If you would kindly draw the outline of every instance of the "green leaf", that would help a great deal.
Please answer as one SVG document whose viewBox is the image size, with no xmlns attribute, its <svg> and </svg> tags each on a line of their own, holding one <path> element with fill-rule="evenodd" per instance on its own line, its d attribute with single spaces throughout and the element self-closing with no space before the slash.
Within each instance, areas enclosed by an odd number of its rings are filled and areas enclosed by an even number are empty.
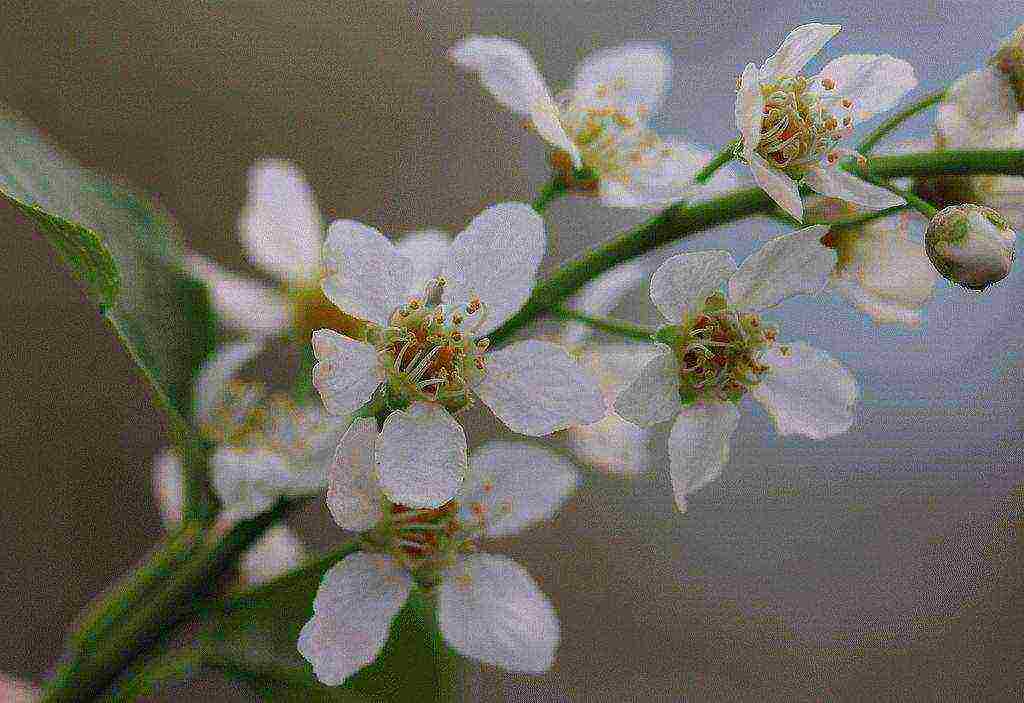
<svg viewBox="0 0 1024 703">
<path fill-rule="evenodd" d="M 47 142 L 43 135 L 25 120 L 0 105 L 0 190 L 12 204 L 36 223 L 103 310 L 146 377 L 181 416 L 190 415 L 192 377 L 217 344 L 218 328 L 206 289 L 185 272 L 183 243 L 174 221 L 154 203 L 126 185 L 95 175 Z"/>
</svg>

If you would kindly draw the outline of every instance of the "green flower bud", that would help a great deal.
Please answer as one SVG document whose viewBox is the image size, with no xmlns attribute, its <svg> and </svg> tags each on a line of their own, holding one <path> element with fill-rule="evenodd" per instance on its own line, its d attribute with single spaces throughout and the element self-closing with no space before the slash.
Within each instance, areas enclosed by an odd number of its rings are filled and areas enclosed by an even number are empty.
<svg viewBox="0 0 1024 703">
<path fill-rule="evenodd" d="M 934 216 L 926 232 L 926 250 L 929 258 L 939 273 L 947 279 L 968 289 L 980 290 L 1003 279 L 1009 274 L 1015 255 L 1015 233 L 1009 225 L 994 209 L 974 204 L 964 204 L 944 208 Z"/>
</svg>

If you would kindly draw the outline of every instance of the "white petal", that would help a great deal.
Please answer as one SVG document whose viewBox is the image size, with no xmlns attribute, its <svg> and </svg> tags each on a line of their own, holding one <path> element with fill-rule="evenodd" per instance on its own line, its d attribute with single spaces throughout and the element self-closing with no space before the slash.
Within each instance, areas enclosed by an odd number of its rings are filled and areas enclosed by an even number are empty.
<svg viewBox="0 0 1024 703">
<path fill-rule="evenodd" d="M 0 699 L 6 703 L 34 703 L 42 698 L 42 690 L 31 683 L 0 675 Z"/>
<path fill-rule="evenodd" d="M 531 524 L 551 518 L 577 486 L 577 472 L 569 460 L 542 446 L 525 442 L 492 441 L 479 448 L 470 459 L 470 472 L 457 498 L 460 509 L 460 519 L 465 524 L 480 524 L 488 537 L 499 537 L 517 533 Z"/>
<path fill-rule="evenodd" d="M 383 496 L 376 474 L 374 447 L 377 437 L 376 422 L 373 418 L 356 418 L 338 445 L 333 461 L 327 471 L 328 486 L 327 493 L 327 505 L 337 524 L 344 529 L 359 531 L 370 529 L 384 516 L 380 503 Z"/>
<path fill-rule="evenodd" d="M 329 412 L 336 415 L 349 415 L 368 400 L 381 381 L 376 349 L 371 345 L 354 340 L 333 330 L 325 329 L 313 332 L 312 345 L 317 362 L 312 370 L 313 382 Z"/>
<path fill-rule="evenodd" d="M 674 353 L 667 346 L 659 345 L 662 352 L 650 360 L 615 400 L 614 409 L 623 418 L 641 427 L 647 427 L 672 418 L 680 411 L 681 402 L 679 391 L 679 367 Z"/>
<path fill-rule="evenodd" d="M 567 439 L 569 447 L 577 461 L 588 466 L 609 474 L 623 476 L 633 476 L 645 472 L 651 465 L 651 456 L 648 448 L 649 436 L 648 431 L 626 420 L 611 411 L 601 420 L 590 425 L 580 426 L 569 429 Z"/>
<path fill-rule="evenodd" d="M 512 431 L 531 436 L 542 436 L 573 425 L 594 423 L 603 416 L 605 408 L 596 379 L 582 369 L 562 347 L 551 343 L 534 340 L 525 340 L 491 353 L 486 358 L 487 366 L 483 379 L 473 388 L 480 398 Z"/>
<path fill-rule="evenodd" d="M 906 203 L 903 198 L 886 189 L 867 182 L 840 168 L 832 166 L 814 166 L 805 173 L 803 182 L 814 191 L 823 195 L 834 197 L 875 210 L 898 206 Z"/>
<path fill-rule="evenodd" d="M 631 292 L 639 288 L 647 277 L 651 275 L 650 259 L 635 258 L 613 268 L 591 280 L 566 301 L 567 306 L 572 309 L 589 315 L 600 316 L 608 315 Z M 584 323 L 568 322 L 560 337 L 561 343 L 568 347 L 574 347 L 593 335 L 595 328 Z"/>
<path fill-rule="evenodd" d="M 1019 112 L 1016 96 L 1011 83 L 994 67 L 986 68 L 969 73 L 955 81 L 948 91 L 936 114 L 936 125 L 943 147 L 953 149 L 993 148 L 993 143 L 999 144 L 1017 131 L 1017 119 Z"/>
<path fill-rule="evenodd" d="M 326 276 L 322 282 L 323 293 L 343 312 L 384 327 L 391 313 L 407 300 L 410 287 L 414 282 L 414 268 L 411 262 L 399 253 L 393 245 L 377 230 L 352 220 L 338 220 L 331 224 L 323 250 L 323 263 Z"/>
<path fill-rule="evenodd" d="M 254 279 L 230 272 L 208 259 L 198 254 L 188 253 L 186 257 L 186 265 L 191 275 L 206 284 L 210 294 L 210 304 L 228 327 L 256 334 L 278 334 L 290 327 L 293 321 L 293 310 L 287 298 L 268 286 Z"/>
<path fill-rule="evenodd" d="M 164 526 L 174 525 L 182 520 L 183 487 L 182 482 L 182 469 L 180 460 L 175 452 L 170 449 L 163 449 L 154 461 L 153 475 L 154 491 Z"/>
<path fill-rule="evenodd" d="M 603 176 L 600 181 L 600 192 L 603 203 L 608 206 L 647 209 L 662 209 L 682 199 L 689 199 L 698 195 L 706 196 L 713 192 L 713 188 L 694 185 L 693 179 L 701 169 L 712 157 L 710 153 L 680 139 L 665 139 L 659 149 L 657 155 L 628 170 L 624 179 L 615 175 Z M 714 187 L 720 189 L 729 179 L 729 169 L 723 169 L 715 175 Z"/>
<path fill-rule="evenodd" d="M 456 63 L 478 74 L 482 83 L 499 102 L 516 113 L 530 118 L 541 137 L 556 147 L 570 153 L 577 167 L 582 164 L 576 147 L 565 133 L 559 118 L 559 112 L 545 83 L 528 52 L 519 44 L 504 38 L 474 35 L 450 49 L 449 58 Z"/>
<path fill-rule="evenodd" d="M 250 586 L 258 585 L 278 577 L 300 566 L 305 558 L 305 548 L 292 529 L 286 525 L 278 524 L 269 528 L 253 546 L 239 558 L 240 583 Z"/>
<path fill-rule="evenodd" d="M 348 556 L 324 575 L 313 605 L 314 615 L 303 627 L 298 640 L 298 650 L 312 665 L 317 679 L 327 685 L 339 685 L 351 675 L 374 660 L 387 640 L 392 620 L 404 604 L 413 586 L 412 578 L 389 555 L 357 553 Z"/>
<path fill-rule="evenodd" d="M 761 403 L 772 416 L 780 435 L 800 434 L 815 439 L 821 439 L 845 432 L 853 423 L 853 408 L 858 395 L 857 385 L 851 374 L 829 355 L 802 342 L 776 345 L 766 352 L 761 361 L 771 368 L 761 383 L 752 388 L 752 396 Z"/>
<path fill-rule="evenodd" d="M 671 322 L 679 322 L 703 306 L 708 296 L 722 287 L 736 270 L 736 265 L 730 254 L 724 251 L 706 251 L 675 255 L 665 261 L 652 276 L 650 294 L 652 301 L 662 314 Z"/>
<path fill-rule="evenodd" d="M 224 508 L 223 513 L 229 521 L 250 519 L 269 509 L 286 491 L 292 475 L 286 460 L 279 454 L 267 450 L 237 448 L 221 445 L 210 459 L 211 483 Z"/>
<path fill-rule="evenodd" d="M 484 335 L 495 329 L 517 312 L 531 293 L 539 266 L 545 252 L 546 238 L 543 218 L 528 205 L 509 202 L 491 206 L 478 215 L 452 243 L 449 259 L 442 271 L 449 283 L 444 292 L 444 301 L 463 304 L 474 295 L 479 296 L 486 307 L 486 321 L 474 334 Z"/>
<path fill-rule="evenodd" d="M 668 443 L 670 459 L 670 474 L 677 505 L 681 511 L 686 509 L 686 497 L 719 477 L 724 466 L 729 460 L 731 438 L 737 426 L 739 414 L 736 404 L 728 402 L 703 403 L 699 402 L 682 409 L 672 428 Z"/>
<path fill-rule="evenodd" d="M 646 42 L 634 42 L 613 48 L 596 51 L 585 57 L 578 68 L 573 88 L 574 93 L 592 94 L 604 85 L 614 106 L 629 114 L 642 113 L 655 113 L 670 83 L 672 63 L 669 53 L 658 44 Z"/>
<path fill-rule="evenodd" d="M 522 567 L 506 557 L 487 554 L 477 554 L 464 558 L 447 572 L 438 592 L 438 625 L 445 640 L 461 654 L 514 671 L 541 673 L 551 668 L 559 641 L 559 623 L 553 607 L 534 581 Z"/>
<path fill-rule="evenodd" d="M 841 25 L 829 25 L 812 23 L 800 26 L 789 33 L 776 53 L 766 61 L 761 71 L 761 77 L 766 80 L 782 77 L 796 77 L 804 67 L 841 29 Z"/>
<path fill-rule="evenodd" d="M 242 368 L 258 355 L 265 345 L 265 341 L 261 339 L 251 341 L 230 343 L 218 349 L 211 358 L 205 362 L 197 375 L 193 392 L 193 416 L 198 424 L 210 422 L 212 413 L 216 410 L 229 383 Z"/>
<path fill-rule="evenodd" d="M 468 460 L 465 434 L 458 422 L 442 407 L 433 403 L 413 402 L 407 410 L 392 412 L 385 421 L 376 445 L 376 459 L 381 487 L 391 501 L 415 508 L 441 506 L 454 496 L 466 473 Z"/>
<path fill-rule="evenodd" d="M 729 280 L 729 303 L 743 310 L 755 311 L 774 306 L 786 299 L 797 294 L 816 294 L 824 288 L 837 260 L 835 251 L 821 244 L 820 240 L 829 230 L 829 226 L 815 225 L 773 239 L 763 245 L 743 262 L 739 269 Z"/>
<path fill-rule="evenodd" d="M 279 160 L 261 160 L 249 170 L 249 187 L 248 198 L 239 219 L 240 233 L 254 263 L 265 270 L 294 285 L 312 285 L 318 281 L 320 273 L 320 250 L 323 238 L 323 222 L 314 196 L 301 171 L 291 163 Z"/>
<path fill-rule="evenodd" d="M 853 102 L 851 113 L 855 121 L 860 122 L 868 119 L 877 113 L 892 109 L 917 83 L 913 67 L 906 61 L 887 55 L 853 54 L 842 56 L 829 62 L 820 73 L 820 78 L 834 80 L 835 87 L 830 91 L 819 90 L 823 95 L 835 96 L 835 100 L 848 99 Z"/>
<path fill-rule="evenodd" d="M 783 172 L 770 166 L 760 154 L 752 153 L 747 156 L 750 168 L 756 182 L 783 210 L 799 221 L 803 221 L 803 208 L 798 186 L 796 182 Z"/>
<path fill-rule="evenodd" d="M 406 233 L 398 240 L 393 243 L 398 252 L 412 263 L 414 272 L 409 290 L 415 294 L 421 294 L 427 282 L 441 274 L 443 266 L 449 255 L 449 250 L 453 237 L 449 234 L 439 230 L 429 229 Z"/>
<path fill-rule="evenodd" d="M 757 67 L 752 63 L 748 63 L 741 76 L 735 107 L 735 117 L 736 125 L 743 139 L 744 152 L 749 155 L 756 149 L 760 141 L 763 121 L 764 100 L 759 79 Z"/>
</svg>

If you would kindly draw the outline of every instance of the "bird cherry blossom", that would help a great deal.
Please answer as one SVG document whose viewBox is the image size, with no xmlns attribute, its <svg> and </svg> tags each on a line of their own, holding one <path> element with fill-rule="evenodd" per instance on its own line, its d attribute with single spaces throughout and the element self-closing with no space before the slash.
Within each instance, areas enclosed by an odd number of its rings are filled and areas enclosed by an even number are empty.
<svg viewBox="0 0 1024 703">
<path fill-rule="evenodd" d="M 647 126 L 649 117 L 657 111 L 668 88 L 671 72 L 671 59 L 661 45 L 637 42 L 593 53 L 579 65 L 572 88 L 553 96 L 528 52 L 517 42 L 494 36 L 471 36 L 450 49 L 451 60 L 477 74 L 496 100 L 526 119 L 529 126 L 554 148 L 550 160 L 561 181 L 578 194 L 597 194 L 608 207 L 658 209 L 695 193 L 693 178 L 712 156 L 706 151 L 677 138 L 661 138 Z M 733 177 L 723 170 L 709 186 L 717 190 Z"/>
<path fill-rule="evenodd" d="M 766 407 L 781 435 L 799 434 L 818 439 L 845 432 L 853 422 L 852 409 L 858 390 L 850 374 L 825 353 L 802 342 L 779 344 L 776 329 L 764 323 L 758 313 L 793 295 L 820 292 L 835 264 L 836 254 L 818 242 L 828 228 L 817 225 L 773 239 L 746 260 L 738 270 L 730 254 L 720 251 L 681 254 L 668 259 L 653 275 L 650 292 L 653 303 L 671 323 L 658 331 L 659 351 L 617 397 L 614 408 L 624 418 L 645 427 L 675 418 L 669 439 L 670 473 L 678 507 L 685 510 L 686 496 L 717 478 L 728 459 L 730 439 L 739 421 L 738 403 L 748 392 Z M 727 294 L 718 290 L 727 283 Z"/>
<path fill-rule="evenodd" d="M 525 570 L 508 558 L 477 551 L 480 539 L 510 535 L 553 515 L 575 487 L 578 479 L 571 463 L 548 450 L 526 443 L 490 442 L 471 456 L 469 474 L 455 498 L 436 508 L 414 509 L 388 501 L 377 482 L 374 453 L 381 440 L 372 419 L 357 418 L 342 440 L 329 473 L 327 503 L 339 527 L 363 532 L 360 551 L 345 558 L 325 573 L 315 599 L 313 616 L 301 630 L 297 649 L 310 662 L 319 681 L 336 686 L 376 658 L 388 636 L 391 622 L 415 588 L 435 602 L 438 626 L 447 643 L 463 655 L 512 670 L 539 673 L 551 668 L 559 640 L 559 625 L 554 608 Z"/>
<path fill-rule="evenodd" d="M 403 253 L 378 231 L 354 221 L 333 222 L 323 251 L 327 276 L 322 283 L 325 295 L 344 312 L 366 322 L 364 338 L 355 340 L 328 329 L 313 334 L 313 349 L 317 359 L 312 378 L 329 412 L 345 416 L 370 403 L 383 419 L 376 457 L 382 488 L 391 500 L 412 507 L 436 507 L 450 500 L 468 465 L 465 433 L 453 416 L 480 399 L 514 432 L 535 437 L 600 419 L 604 408 L 595 380 L 577 365 L 563 348 L 549 342 L 526 340 L 492 351 L 485 335 L 513 316 L 530 294 L 545 247 L 543 221 L 533 209 L 517 202 L 494 205 L 475 218 L 450 244 L 437 237 L 420 237 Z"/>
<path fill-rule="evenodd" d="M 748 164 L 757 183 L 782 208 L 799 221 L 804 217 L 798 186 L 802 183 L 820 194 L 840 198 L 875 210 L 905 203 L 902 198 L 854 176 L 838 166 L 842 157 L 857 153 L 839 146 L 858 124 L 896 105 L 917 83 L 912 67 L 906 62 L 888 55 L 850 54 L 833 60 L 811 79 L 799 74 L 805 66 L 842 27 L 838 25 L 806 24 L 790 32 L 776 53 L 759 68 L 750 62 L 739 77 L 735 116 L 741 139 L 736 151 L 740 159 Z"/>
</svg>

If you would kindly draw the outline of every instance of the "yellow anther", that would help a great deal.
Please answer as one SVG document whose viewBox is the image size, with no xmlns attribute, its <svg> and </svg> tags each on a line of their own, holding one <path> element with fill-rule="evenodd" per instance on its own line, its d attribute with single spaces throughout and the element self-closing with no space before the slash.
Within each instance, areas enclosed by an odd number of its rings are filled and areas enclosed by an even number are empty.
<svg viewBox="0 0 1024 703">
<path fill-rule="evenodd" d="M 822 86 L 825 90 L 830 91 L 835 88 L 835 81 L 830 78 L 823 78 L 821 82 Z"/>
</svg>

